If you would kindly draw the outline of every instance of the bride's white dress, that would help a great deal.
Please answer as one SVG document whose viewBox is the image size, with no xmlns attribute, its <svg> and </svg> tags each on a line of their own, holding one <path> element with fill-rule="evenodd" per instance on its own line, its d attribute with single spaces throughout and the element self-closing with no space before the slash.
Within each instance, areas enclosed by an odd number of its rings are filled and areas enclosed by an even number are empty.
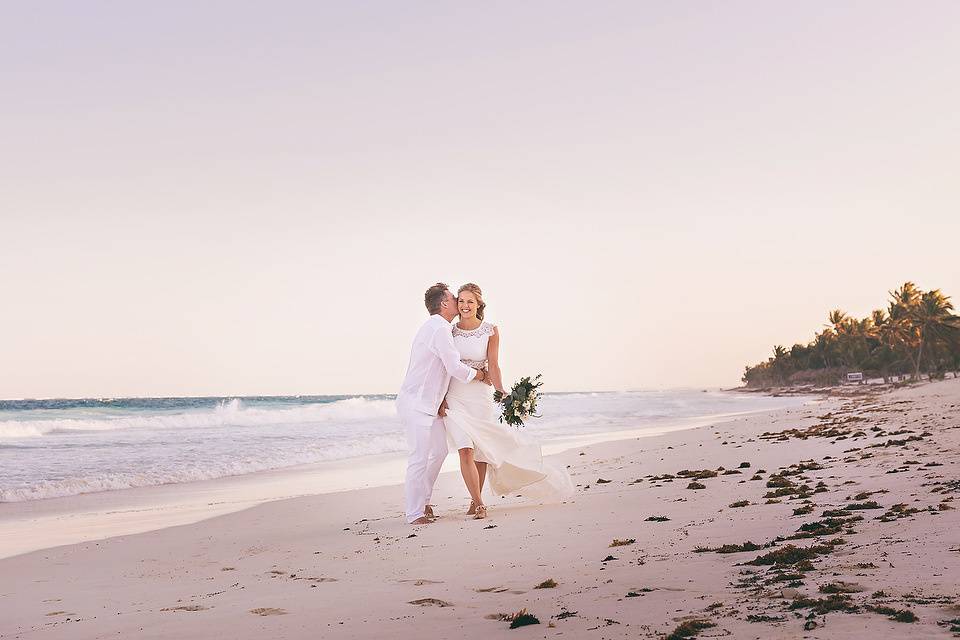
<svg viewBox="0 0 960 640">
<path fill-rule="evenodd" d="M 540 445 L 520 429 L 499 421 L 502 406 L 493 400 L 493 389 L 488 385 L 476 382 L 464 383 L 451 379 L 447 396 L 448 410 L 444 420 L 451 449 L 473 448 L 475 460 L 488 463 L 487 476 L 490 486 L 497 495 L 505 495 L 521 492 L 523 496 L 543 500 L 559 500 L 573 494 L 573 485 L 566 471 L 543 461 Z M 487 344 L 495 329 L 491 323 L 483 322 L 476 329 L 467 331 L 453 326 L 453 337 L 463 362 L 470 366 L 482 368 L 487 365 Z"/>
</svg>

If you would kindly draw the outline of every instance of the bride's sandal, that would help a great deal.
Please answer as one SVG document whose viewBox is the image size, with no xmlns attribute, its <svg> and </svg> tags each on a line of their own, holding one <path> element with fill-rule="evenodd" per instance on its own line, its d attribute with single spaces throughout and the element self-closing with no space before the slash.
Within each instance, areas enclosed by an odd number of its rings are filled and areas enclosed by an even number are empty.
<svg viewBox="0 0 960 640">
<path fill-rule="evenodd" d="M 474 519 L 483 519 L 487 518 L 487 510 L 486 506 L 481 504 L 477 506 L 475 512 Z"/>
<path fill-rule="evenodd" d="M 465 515 L 474 515 L 476 512 L 476 507 L 477 509 L 475 502 L 471 499 L 469 508 Z"/>
</svg>

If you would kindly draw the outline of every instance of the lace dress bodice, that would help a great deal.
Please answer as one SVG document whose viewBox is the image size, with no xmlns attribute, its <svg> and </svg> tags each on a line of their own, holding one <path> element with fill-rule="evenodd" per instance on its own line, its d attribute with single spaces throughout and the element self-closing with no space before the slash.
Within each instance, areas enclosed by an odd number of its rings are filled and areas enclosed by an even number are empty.
<svg viewBox="0 0 960 640">
<path fill-rule="evenodd" d="M 487 364 L 487 351 L 489 339 L 494 333 L 494 325 L 484 321 L 474 330 L 464 330 L 454 325 L 452 331 L 455 345 L 460 354 L 461 361 L 469 366 L 479 368 L 485 368 Z"/>
</svg>

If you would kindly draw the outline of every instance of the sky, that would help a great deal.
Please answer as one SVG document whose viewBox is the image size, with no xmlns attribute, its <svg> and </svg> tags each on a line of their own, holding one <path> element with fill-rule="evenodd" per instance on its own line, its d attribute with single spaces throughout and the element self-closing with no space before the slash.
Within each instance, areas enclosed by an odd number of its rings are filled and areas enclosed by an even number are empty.
<svg viewBox="0 0 960 640">
<path fill-rule="evenodd" d="M 960 4 L 952 1 L 771 3 L 561 2 L 99 2 L 5 2 L 0 12 L 0 398 L 201 395 L 394 393 L 403 377 L 413 333 L 426 317 L 422 292 L 435 281 L 479 284 L 502 337 L 501 360 L 507 380 L 543 372 L 546 391 L 728 387 L 738 384 L 745 365 L 765 359 L 775 345 L 809 341 L 835 307 L 859 316 L 886 305 L 889 291 L 907 280 L 960 297 L 957 239 L 960 235 Z"/>
</svg>

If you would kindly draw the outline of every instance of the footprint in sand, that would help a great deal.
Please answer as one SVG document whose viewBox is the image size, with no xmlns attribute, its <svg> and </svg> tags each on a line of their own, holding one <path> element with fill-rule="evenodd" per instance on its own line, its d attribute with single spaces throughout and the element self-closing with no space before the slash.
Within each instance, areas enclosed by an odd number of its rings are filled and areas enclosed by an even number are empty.
<svg viewBox="0 0 960 640">
<path fill-rule="evenodd" d="M 183 611 L 192 612 L 208 610 L 210 608 L 199 605 L 183 605 L 185 606 L 180 606 L 160 609 L 161 612 L 178 611 Z"/>
<path fill-rule="evenodd" d="M 453 607 L 453 604 L 439 599 L 433 598 L 424 598 L 416 600 L 408 602 L 411 604 L 421 606 Z"/>
<path fill-rule="evenodd" d="M 425 579 L 405 579 L 403 580 L 398 580 L 399 583 L 411 583 L 415 586 L 421 586 L 431 584 L 442 584 L 444 581 L 437 581 Z"/>
<path fill-rule="evenodd" d="M 288 612 L 281 608 L 265 607 L 259 608 L 251 609 L 250 613 L 261 616 L 286 615 Z"/>
</svg>

